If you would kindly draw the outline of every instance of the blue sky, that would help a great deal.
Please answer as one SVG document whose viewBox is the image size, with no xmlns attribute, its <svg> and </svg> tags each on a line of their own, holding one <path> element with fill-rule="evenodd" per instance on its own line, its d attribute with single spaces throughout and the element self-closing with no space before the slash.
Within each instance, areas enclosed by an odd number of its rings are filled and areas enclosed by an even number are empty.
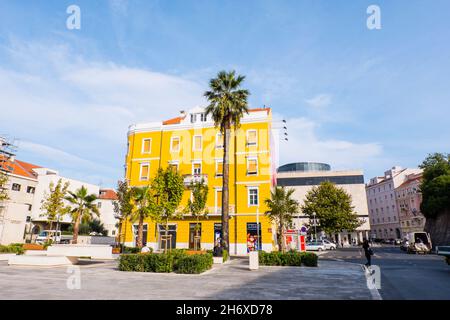
<svg viewBox="0 0 450 320">
<path fill-rule="evenodd" d="M 247 76 L 246 86 L 251 92 L 250 107 L 271 106 L 278 119 L 288 119 L 289 142 L 281 143 L 280 162 L 317 161 L 330 163 L 334 169 L 364 168 L 366 179 L 382 173 L 392 165 L 417 166 L 429 152 L 448 152 L 450 148 L 450 89 L 450 19 L 450 2 L 445 0 L 423 1 L 320 1 L 278 0 L 220 1 L 216 0 L 114 1 L 14 1 L 0 0 L 0 132 L 18 140 L 18 159 L 57 169 L 64 175 L 113 188 L 123 174 L 127 126 L 131 123 L 153 121 L 174 117 L 181 110 L 205 103 L 202 97 L 209 79 L 222 69 L 233 69 Z M 381 9 L 382 30 L 370 30 L 366 28 L 367 6 L 377 4 Z M 66 7 L 76 3 L 81 9 L 81 30 L 68 30 Z"/>
</svg>

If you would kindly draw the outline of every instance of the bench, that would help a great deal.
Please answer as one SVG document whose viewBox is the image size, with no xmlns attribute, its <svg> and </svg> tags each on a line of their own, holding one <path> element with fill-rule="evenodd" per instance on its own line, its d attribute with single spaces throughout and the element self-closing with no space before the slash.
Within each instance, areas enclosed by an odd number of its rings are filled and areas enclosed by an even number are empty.
<svg viewBox="0 0 450 320">
<path fill-rule="evenodd" d="M 47 256 L 55 256 L 78 257 L 88 257 L 92 259 L 109 260 L 114 259 L 112 252 L 112 247 L 108 245 L 97 245 L 75 244 L 55 244 L 57 245 L 52 245 L 47 248 Z"/>
</svg>

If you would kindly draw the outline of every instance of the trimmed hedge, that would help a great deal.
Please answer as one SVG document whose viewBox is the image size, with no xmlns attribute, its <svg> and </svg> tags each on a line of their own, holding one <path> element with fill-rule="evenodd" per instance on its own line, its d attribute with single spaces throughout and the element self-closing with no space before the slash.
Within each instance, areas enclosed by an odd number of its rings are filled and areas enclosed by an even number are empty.
<svg viewBox="0 0 450 320">
<path fill-rule="evenodd" d="M 120 256 L 119 263 L 119 271 L 126 271 L 150 272 L 167 273 L 174 272 L 181 273 L 201 273 L 211 268 L 213 262 L 212 255 L 207 253 L 188 255 L 185 250 L 178 250 L 174 249 L 167 253 L 123 254 Z"/>
<path fill-rule="evenodd" d="M 229 261 L 228 260 L 229 258 L 229 254 L 227 250 L 223 250 L 222 253 L 223 258 L 223 262 Z"/>
<path fill-rule="evenodd" d="M 309 266 L 317 266 L 318 258 L 316 254 L 308 252 L 298 252 L 292 251 L 284 253 L 282 252 L 276 252 L 278 251 L 268 253 L 263 251 L 259 251 L 259 264 L 269 266 L 302 266 L 300 265 Z"/>
<path fill-rule="evenodd" d="M 23 254 L 24 252 L 23 245 L 21 244 L 11 244 L 6 246 L 4 245 L 0 245 L 0 253 L 10 253 Z"/>
</svg>

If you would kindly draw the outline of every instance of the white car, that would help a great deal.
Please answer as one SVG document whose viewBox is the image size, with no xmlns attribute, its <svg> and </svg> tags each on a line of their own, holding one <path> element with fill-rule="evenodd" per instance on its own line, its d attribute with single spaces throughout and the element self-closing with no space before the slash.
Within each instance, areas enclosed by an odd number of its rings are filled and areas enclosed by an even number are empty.
<svg viewBox="0 0 450 320">
<path fill-rule="evenodd" d="M 326 249 L 325 244 L 322 242 L 324 241 L 311 241 L 306 243 L 306 250 L 309 251 L 325 251 Z"/>
<path fill-rule="evenodd" d="M 324 245 L 326 250 L 336 250 L 337 247 L 336 244 L 328 240 L 325 239 L 323 240 L 322 241 Z"/>
</svg>

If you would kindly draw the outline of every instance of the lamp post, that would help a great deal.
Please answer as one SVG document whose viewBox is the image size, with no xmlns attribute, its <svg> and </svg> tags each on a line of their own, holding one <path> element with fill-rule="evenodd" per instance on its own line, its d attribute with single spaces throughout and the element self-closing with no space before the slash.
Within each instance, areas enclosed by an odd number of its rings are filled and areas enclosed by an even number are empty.
<svg viewBox="0 0 450 320">
<path fill-rule="evenodd" d="M 315 235 L 315 241 L 317 241 L 317 237 L 316 222 L 316 214 L 314 211 L 313 215 L 314 227 L 315 233 L 314 231 Z"/>
</svg>

